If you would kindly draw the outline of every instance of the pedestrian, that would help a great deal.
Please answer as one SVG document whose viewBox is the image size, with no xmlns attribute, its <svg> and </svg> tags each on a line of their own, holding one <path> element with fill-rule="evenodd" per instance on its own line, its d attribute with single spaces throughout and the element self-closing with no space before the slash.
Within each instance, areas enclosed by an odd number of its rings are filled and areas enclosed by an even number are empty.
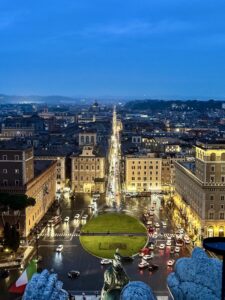
<svg viewBox="0 0 225 300">
<path fill-rule="evenodd" d="M 84 291 L 82 294 L 82 299 L 85 300 L 86 300 L 86 297 Z"/>
<path fill-rule="evenodd" d="M 98 297 L 98 291 L 96 291 L 95 294 L 96 297 Z"/>
</svg>

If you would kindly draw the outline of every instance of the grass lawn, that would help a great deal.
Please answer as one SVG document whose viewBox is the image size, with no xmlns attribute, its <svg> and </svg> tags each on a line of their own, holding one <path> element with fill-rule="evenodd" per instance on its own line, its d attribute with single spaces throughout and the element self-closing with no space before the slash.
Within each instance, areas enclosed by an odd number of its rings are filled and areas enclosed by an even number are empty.
<svg viewBox="0 0 225 300">
<path fill-rule="evenodd" d="M 116 213 L 106 213 L 108 214 L 103 214 L 96 217 L 93 217 L 87 224 L 83 226 L 81 232 L 88 233 L 86 232 L 93 233 L 91 232 L 106 233 L 109 231 L 111 233 L 119 232 L 117 233 L 143 233 L 147 232 L 145 227 L 140 221 L 133 217 L 128 215 Z"/>
<path fill-rule="evenodd" d="M 129 256 L 138 253 L 140 249 L 146 244 L 147 240 L 147 236 L 146 229 L 144 225 L 137 219 L 131 216 L 123 214 L 115 213 L 106 213 L 93 218 L 85 225 L 83 227 L 81 231 L 83 233 L 109 233 L 109 235 L 89 236 L 83 236 L 81 233 L 80 241 L 84 249 L 88 252 L 96 256 L 104 258 L 112 258 L 117 248 L 119 248 L 121 254 L 125 256 Z M 133 234 L 133 236 L 127 236 L 119 235 L 120 233 L 124 233 Z M 142 236 L 135 236 L 135 233 L 146 233 L 146 235 Z M 119 236 L 110 236 L 110 233 L 118 233 Z"/>
<path fill-rule="evenodd" d="M 113 258 L 116 249 L 119 248 L 120 250 L 120 254 L 124 256 L 130 256 L 134 254 L 138 253 L 141 248 L 144 247 L 147 241 L 147 235 L 146 237 L 142 236 L 135 236 L 131 237 L 125 236 L 80 236 L 80 241 L 82 245 L 85 250 L 93 255 L 103 258 Z"/>
</svg>

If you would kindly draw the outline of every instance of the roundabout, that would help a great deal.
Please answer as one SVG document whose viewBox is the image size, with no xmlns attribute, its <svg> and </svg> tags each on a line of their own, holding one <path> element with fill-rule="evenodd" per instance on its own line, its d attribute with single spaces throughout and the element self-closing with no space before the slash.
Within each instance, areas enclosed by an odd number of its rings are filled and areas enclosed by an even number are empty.
<svg viewBox="0 0 225 300">
<path fill-rule="evenodd" d="M 81 244 L 86 251 L 95 256 L 102 258 L 113 258 L 116 249 L 118 248 L 122 256 L 131 256 L 138 253 L 140 249 L 144 247 L 147 241 L 147 234 L 145 226 L 137 219 L 131 216 L 123 214 L 117 213 L 106 213 L 101 215 L 94 217 L 85 225 L 83 227 L 81 231 L 80 240 Z"/>
</svg>

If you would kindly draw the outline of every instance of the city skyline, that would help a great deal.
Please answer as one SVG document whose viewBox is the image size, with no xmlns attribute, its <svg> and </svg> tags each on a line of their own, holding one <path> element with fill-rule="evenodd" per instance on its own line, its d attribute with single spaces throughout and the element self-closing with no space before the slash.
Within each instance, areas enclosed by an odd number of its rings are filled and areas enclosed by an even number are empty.
<svg viewBox="0 0 225 300">
<path fill-rule="evenodd" d="M 140 4 L 136 1 L 126 1 L 122 3 L 118 1 L 89 1 L 75 3 L 68 0 L 63 6 L 61 1 L 45 2 L 37 4 L 20 1 L 20 6 L 12 1 L 2 1 L 0 5 L 0 36 L 2 43 L 0 51 L 1 76 L 0 87 L 1 93 L 15 95 L 57 95 L 91 97 L 118 97 L 180 99 L 194 98 L 203 99 L 213 98 L 222 99 L 225 94 L 223 82 L 225 61 L 224 60 L 225 37 L 224 33 L 225 23 L 223 16 L 225 5 L 222 1 L 203 3 L 199 1 L 156 1 L 144 1 Z"/>
</svg>

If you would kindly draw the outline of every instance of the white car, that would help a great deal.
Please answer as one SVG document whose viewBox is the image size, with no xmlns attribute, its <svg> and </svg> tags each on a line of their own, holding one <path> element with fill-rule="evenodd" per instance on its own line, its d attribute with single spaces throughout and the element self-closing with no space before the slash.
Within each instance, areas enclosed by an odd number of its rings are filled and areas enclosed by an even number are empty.
<svg viewBox="0 0 225 300">
<path fill-rule="evenodd" d="M 102 264 L 100 265 L 107 265 L 112 263 L 112 260 L 108 259 L 102 259 L 100 263 Z"/>
<path fill-rule="evenodd" d="M 186 238 L 185 241 L 186 244 L 190 244 L 191 241 L 190 238 Z"/>
<path fill-rule="evenodd" d="M 82 216 L 82 219 L 86 220 L 88 218 L 88 214 L 87 216 L 86 214 Z"/>
<path fill-rule="evenodd" d="M 69 216 L 68 216 L 64 218 L 64 222 L 69 222 L 69 218 L 70 220 Z"/>
<path fill-rule="evenodd" d="M 167 240 L 166 242 L 166 246 L 171 246 L 172 244 L 171 240 Z"/>
<path fill-rule="evenodd" d="M 56 249 L 56 252 L 62 252 L 63 249 L 63 245 L 58 245 Z"/>
<path fill-rule="evenodd" d="M 167 240 L 171 240 L 173 238 L 171 236 L 167 236 Z"/>
<path fill-rule="evenodd" d="M 155 223 L 155 227 L 158 228 L 160 227 L 160 224 L 159 223 Z"/>
<path fill-rule="evenodd" d="M 165 244 L 160 244 L 159 247 L 159 249 L 163 250 L 164 248 L 165 250 Z"/>
<path fill-rule="evenodd" d="M 74 219 L 79 219 L 80 218 L 80 214 L 76 214 L 74 217 Z"/>
<path fill-rule="evenodd" d="M 175 262 L 176 261 L 172 259 L 167 261 L 167 266 L 171 267 L 172 266 L 173 266 Z"/>
<path fill-rule="evenodd" d="M 165 227 L 167 226 L 167 223 L 163 221 L 162 222 L 162 226 Z"/>
<path fill-rule="evenodd" d="M 148 260 L 153 258 L 153 254 L 149 254 L 151 255 L 145 255 L 142 257 L 144 260 Z"/>
<path fill-rule="evenodd" d="M 175 253 L 179 253 L 180 251 L 180 247 L 175 247 L 175 251 L 174 249 Z"/>
<path fill-rule="evenodd" d="M 149 265 L 149 263 L 145 261 L 143 261 L 139 263 L 138 266 L 140 269 L 145 268 L 147 268 Z"/>
</svg>

